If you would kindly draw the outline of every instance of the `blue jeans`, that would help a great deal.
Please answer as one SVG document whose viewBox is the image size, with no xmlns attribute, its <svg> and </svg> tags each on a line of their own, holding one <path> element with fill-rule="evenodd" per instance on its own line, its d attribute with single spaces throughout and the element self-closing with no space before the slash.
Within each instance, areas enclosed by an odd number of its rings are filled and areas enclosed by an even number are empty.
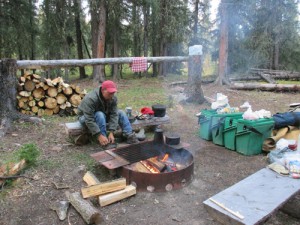
<svg viewBox="0 0 300 225">
<path fill-rule="evenodd" d="M 123 134 L 127 135 L 132 133 L 132 128 L 128 118 L 124 111 L 120 110 L 118 110 L 118 123 L 122 130 Z M 106 116 L 103 112 L 99 111 L 96 111 L 94 115 L 96 123 L 100 129 L 100 133 L 105 136 L 107 136 L 107 132 L 106 127 L 107 123 L 106 120 Z M 85 125 L 85 119 L 84 115 L 79 117 L 79 122 L 84 125 Z"/>
</svg>

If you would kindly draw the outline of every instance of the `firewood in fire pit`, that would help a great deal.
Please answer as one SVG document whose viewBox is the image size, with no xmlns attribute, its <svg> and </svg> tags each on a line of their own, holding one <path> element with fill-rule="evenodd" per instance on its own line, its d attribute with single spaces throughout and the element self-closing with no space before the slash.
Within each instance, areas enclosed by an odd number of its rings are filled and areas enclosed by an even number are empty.
<svg viewBox="0 0 300 225">
<path fill-rule="evenodd" d="M 166 165 L 158 160 L 157 161 L 157 157 L 153 157 L 146 160 L 153 166 L 157 168 L 160 172 L 164 170 L 166 166 Z"/>
</svg>

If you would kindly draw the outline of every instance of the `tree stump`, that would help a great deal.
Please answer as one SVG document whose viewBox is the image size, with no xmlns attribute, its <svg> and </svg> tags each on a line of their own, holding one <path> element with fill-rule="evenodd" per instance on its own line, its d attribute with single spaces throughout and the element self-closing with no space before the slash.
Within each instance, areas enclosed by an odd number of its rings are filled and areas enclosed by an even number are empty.
<svg viewBox="0 0 300 225">
<path fill-rule="evenodd" d="M 201 104 L 205 101 L 204 95 L 203 92 L 201 85 L 202 64 L 201 62 L 202 46 L 197 45 L 195 46 L 190 47 L 189 51 L 190 51 L 189 55 L 188 70 L 188 80 L 187 85 L 185 89 L 185 92 L 187 97 L 186 101 L 189 102 L 195 102 Z"/>
<path fill-rule="evenodd" d="M 4 136 L 11 127 L 11 122 L 21 118 L 28 121 L 36 123 L 41 123 L 41 119 L 23 115 L 17 110 L 17 96 L 18 82 L 16 74 L 17 70 L 17 64 L 15 59 L 2 59 L 0 62 L 0 138 Z"/>
<path fill-rule="evenodd" d="M 3 137 L 7 131 L 11 126 L 11 121 L 18 117 L 18 112 L 16 108 L 17 102 L 16 94 L 17 94 L 18 81 L 16 75 L 17 67 L 16 60 L 12 59 L 2 59 L 0 62 L 0 137 Z"/>
</svg>

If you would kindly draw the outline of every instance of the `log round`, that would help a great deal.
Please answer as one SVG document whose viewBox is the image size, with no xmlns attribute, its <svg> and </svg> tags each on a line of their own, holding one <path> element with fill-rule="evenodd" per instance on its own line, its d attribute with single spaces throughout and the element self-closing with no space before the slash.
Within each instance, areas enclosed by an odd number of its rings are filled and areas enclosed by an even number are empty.
<svg viewBox="0 0 300 225">
<path fill-rule="evenodd" d="M 53 109 L 57 106 L 57 102 L 55 98 L 53 98 L 49 97 L 51 98 L 46 98 L 45 101 L 45 105 L 47 109 Z"/>
</svg>

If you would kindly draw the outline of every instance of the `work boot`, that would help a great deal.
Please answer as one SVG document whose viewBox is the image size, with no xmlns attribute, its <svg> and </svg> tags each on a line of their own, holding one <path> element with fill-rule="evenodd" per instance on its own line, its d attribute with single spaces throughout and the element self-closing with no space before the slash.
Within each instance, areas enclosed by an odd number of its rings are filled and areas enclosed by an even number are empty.
<svg viewBox="0 0 300 225">
<path fill-rule="evenodd" d="M 146 138 L 145 134 L 145 130 L 144 129 L 140 129 L 140 130 L 136 135 L 137 139 L 140 141 L 144 141 Z"/>
<path fill-rule="evenodd" d="M 82 133 L 84 134 L 81 134 L 74 139 L 75 146 L 76 145 L 84 145 L 88 143 L 89 142 L 89 138 L 87 133 Z"/>
<path fill-rule="evenodd" d="M 137 142 L 139 142 L 134 132 L 130 133 L 132 134 L 125 134 L 124 136 L 126 137 L 127 141 L 125 141 L 129 144 L 139 143 Z"/>
</svg>

